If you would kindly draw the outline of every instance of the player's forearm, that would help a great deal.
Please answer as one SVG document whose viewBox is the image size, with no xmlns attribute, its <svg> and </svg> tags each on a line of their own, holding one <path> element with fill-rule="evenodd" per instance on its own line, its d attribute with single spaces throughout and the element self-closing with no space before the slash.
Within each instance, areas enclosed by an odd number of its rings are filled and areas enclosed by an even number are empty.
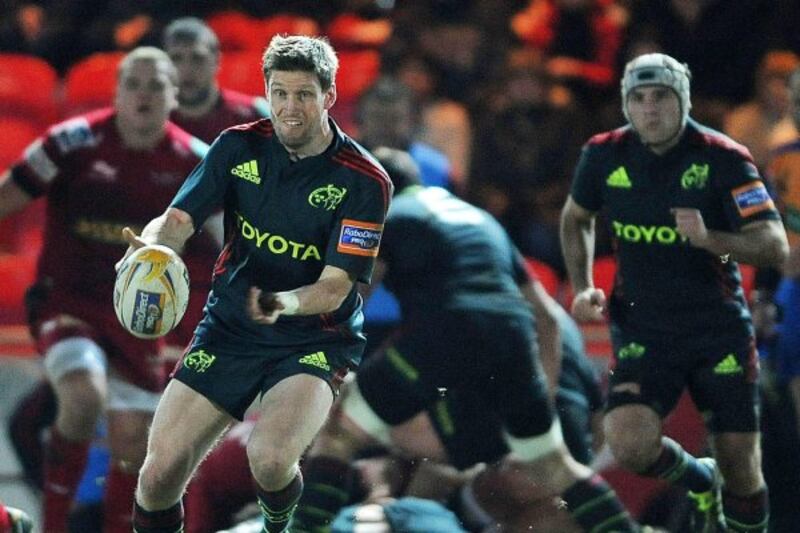
<svg viewBox="0 0 800 533">
<path fill-rule="evenodd" d="M 561 337 L 558 322 L 557 314 L 562 312 L 559 306 L 547 293 L 539 281 L 531 281 L 520 288 L 533 308 L 536 319 L 536 326 L 540 357 L 552 397 L 554 397 L 557 387 L 561 364 Z"/>
<path fill-rule="evenodd" d="M 332 277 L 320 279 L 313 284 L 305 286 L 289 291 L 280 292 L 276 294 L 279 300 L 288 310 L 282 314 L 301 315 L 312 315 L 333 312 L 341 306 L 353 286 L 353 280 Z"/>
<path fill-rule="evenodd" d="M 594 219 L 586 220 L 563 216 L 561 226 L 561 247 L 570 281 L 576 293 L 593 286 L 592 275 L 591 277 L 595 239 Z"/>
<path fill-rule="evenodd" d="M 173 208 L 168 208 L 163 214 L 149 222 L 142 231 L 141 235 L 141 239 L 148 244 L 159 244 L 167 246 L 180 253 L 189 237 L 194 233 L 194 228 L 191 216 L 184 211 Z"/>
<path fill-rule="evenodd" d="M 723 256 L 730 254 L 734 260 L 760 267 L 782 266 L 788 255 L 788 245 L 785 232 L 779 222 L 770 222 L 746 231 L 736 233 L 708 230 L 707 240 L 701 246 L 715 255 Z"/>
<path fill-rule="evenodd" d="M 10 171 L 6 171 L 0 178 L 0 219 L 20 210 L 33 200 L 31 197 L 11 179 Z"/>
</svg>

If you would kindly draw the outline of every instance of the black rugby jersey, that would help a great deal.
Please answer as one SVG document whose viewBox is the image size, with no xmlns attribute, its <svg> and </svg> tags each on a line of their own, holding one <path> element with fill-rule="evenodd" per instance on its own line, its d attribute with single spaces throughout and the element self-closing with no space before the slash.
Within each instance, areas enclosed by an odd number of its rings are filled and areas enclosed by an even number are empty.
<svg viewBox="0 0 800 533">
<path fill-rule="evenodd" d="M 228 129 L 214 142 L 207 156 L 189 177 L 171 205 L 190 214 L 196 227 L 220 207 L 225 208 L 226 244 L 217 262 L 213 287 L 207 306 L 208 318 L 227 332 L 265 344 L 290 345 L 361 335 L 361 301 L 354 287 L 340 308 L 332 313 L 312 316 L 283 316 L 272 326 L 258 325 L 246 316 L 246 300 L 250 286 L 257 286 L 266 291 L 289 290 L 316 282 L 326 264 L 342 268 L 362 282 L 369 282 L 382 235 L 384 219 L 393 193 L 391 182 L 384 170 L 366 151 L 346 135 L 330 120 L 335 138 L 324 153 L 294 162 L 275 135 L 269 119 L 262 120 Z"/>
<path fill-rule="evenodd" d="M 409 318 L 439 314 L 442 310 L 472 310 L 495 313 L 516 314 L 531 314 L 517 283 L 527 278 L 521 259 L 506 233 L 497 221 L 487 213 L 461 200 L 445 190 L 437 187 L 409 187 L 396 196 L 388 215 L 380 257 L 388 264 L 385 284 L 397 297 L 404 317 Z"/>
<path fill-rule="evenodd" d="M 630 126 L 594 136 L 584 147 L 574 178 L 571 194 L 577 204 L 593 212 L 605 208 L 618 259 L 618 269 L 610 308 L 612 319 L 622 323 L 635 323 L 652 331 L 672 333 L 706 331 L 715 326 L 741 334 L 750 334 L 749 316 L 741 287 L 741 278 L 736 262 L 690 245 L 677 231 L 671 208 L 683 207 L 700 209 L 707 229 L 734 232 L 747 223 L 763 219 L 778 219 L 778 214 L 747 149 L 718 132 L 690 120 L 680 142 L 665 154 L 657 155 L 643 145 Z"/>
</svg>

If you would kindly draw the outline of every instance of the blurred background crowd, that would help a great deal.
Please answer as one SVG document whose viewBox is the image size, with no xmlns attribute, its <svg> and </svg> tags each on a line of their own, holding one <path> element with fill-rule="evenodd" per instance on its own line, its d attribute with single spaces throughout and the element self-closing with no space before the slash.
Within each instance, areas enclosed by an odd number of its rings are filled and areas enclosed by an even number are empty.
<svg viewBox="0 0 800 533">
<path fill-rule="evenodd" d="M 791 115 L 787 76 L 800 65 L 800 3 L 795 0 L 345 0 L 237 0 L 200 0 L 188 3 L 170 0 L 4 0 L 0 23 L 0 170 L 18 160 L 24 148 L 54 122 L 113 101 L 117 65 L 124 53 L 140 45 L 160 46 L 164 28 L 177 17 L 192 16 L 204 19 L 220 38 L 221 64 L 217 78 L 221 87 L 255 95 L 264 95 L 260 56 L 272 36 L 279 33 L 326 35 L 339 53 L 338 100 L 331 114 L 348 133 L 368 146 L 386 145 L 417 152 L 432 180 L 493 213 L 505 226 L 551 293 L 565 303 L 570 299 L 558 240 L 558 220 L 582 144 L 594 133 L 623 125 L 618 84 L 624 62 L 641 53 L 661 51 L 689 64 L 692 74 L 692 116 L 747 146 L 761 170 L 766 170 L 772 148 L 799 136 Z M 24 323 L 23 293 L 34 277 L 34 265 L 41 238 L 39 202 L 0 224 L 0 324 L 12 326 Z M 767 374 L 765 395 L 774 394 L 777 415 L 770 416 L 767 402 L 765 422 L 777 426 L 764 434 L 775 446 L 766 445 L 765 460 L 779 463 L 787 454 L 796 460 L 797 426 L 791 406 L 771 386 Z M 591 356 L 608 357 L 609 349 L 602 327 L 584 329 Z M 675 428 L 697 447 L 702 446 L 701 426 L 688 415 Z M 608 292 L 613 274 L 613 259 L 596 263 L 596 274 Z M 617 489 L 636 512 L 645 509 L 642 491 Z M 610 254 L 612 240 L 601 232 L 598 255 Z M 800 485 L 797 471 L 782 469 L 788 487 Z M 751 289 L 753 272 L 745 270 L 745 287 Z"/>
</svg>

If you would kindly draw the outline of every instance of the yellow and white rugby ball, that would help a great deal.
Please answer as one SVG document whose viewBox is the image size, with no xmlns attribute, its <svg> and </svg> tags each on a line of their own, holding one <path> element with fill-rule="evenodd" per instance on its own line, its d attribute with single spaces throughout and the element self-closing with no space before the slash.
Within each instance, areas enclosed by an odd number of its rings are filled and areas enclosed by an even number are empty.
<svg viewBox="0 0 800 533">
<path fill-rule="evenodd" d="M 154 339 L 166 334 L 178 325 L 188 307 L 189 289 L 189 277 L 187 268 L 181 258 L 171 248 L 160 245 L 149 245 L 139 248 L 127 257 L 117 272 L 113 300 L 115 311 L 118 319 L 125 329 L 135 336 L 144 339 Z"/>
</svg>

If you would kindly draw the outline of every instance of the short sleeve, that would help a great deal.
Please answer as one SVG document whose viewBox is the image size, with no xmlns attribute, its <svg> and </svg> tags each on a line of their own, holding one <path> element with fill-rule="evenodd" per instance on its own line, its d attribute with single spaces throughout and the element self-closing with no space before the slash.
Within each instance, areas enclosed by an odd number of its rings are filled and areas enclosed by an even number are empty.
<svg viewBox="0 0 800 533">
<path fill-rule="evenodd" d="M 57 180 L 67 178 L 70 174 L 64 170 L 69 166 L 69 156 L 79 150 L 96 146 L 99 141 L 85 117 L 77 117 L 55 125 L 49 129 L 45 135 L 33 141 L 24 151 L 21 158 L 11 169 L 11 177 L 17 185 L 32 197 L 38 197 L 44 195 Z"/>
<path fill-rule="evenodd" d="M 602 190 L 600 186 L 601 182 L 596 171 L 596 147 L 587 144 L 583 148 L 577 165 L 574 174 L 570 193 L 574 201 L 580 206 L 590 211 L 597 212 L 602 208 L 603 202 L 603 197 Z"/>
<path fill-rule="evenodd" d="M 327 246 L 325 260 L 326 264 L 341 268 L 352 274 L 362 283 L 370 283 L 374 262 L 378 254 L 392 191 L 391 183 L 386 179 L 358 176 L 355 187 L 349 191 L 340 209 L 336 225 L 332 232 Z"/>
<path fill-rule="evenodd" d="M 186 179 L 169 206 L 187 212 L 191 217 L 195 228 L 200 228 L 211 214 L 218 212 L 222 208 L 229 181 L 228 175 L 224 170 L 231 143 L 236 142 L 236 138 L 229 133 L 220 136 L 212 145 L 206 155 Z"/>
<path fill-rule="evenodd" d="M 726 170 L 720 173 L 719 179 L 726 216 L 732 227 L 737 229 L 751 222 L 759 220 L 776 220 L 780 218 L 771 196 L 755 165 L 745 157 L 738 157 L 733 160 Z"/>
</svg>

